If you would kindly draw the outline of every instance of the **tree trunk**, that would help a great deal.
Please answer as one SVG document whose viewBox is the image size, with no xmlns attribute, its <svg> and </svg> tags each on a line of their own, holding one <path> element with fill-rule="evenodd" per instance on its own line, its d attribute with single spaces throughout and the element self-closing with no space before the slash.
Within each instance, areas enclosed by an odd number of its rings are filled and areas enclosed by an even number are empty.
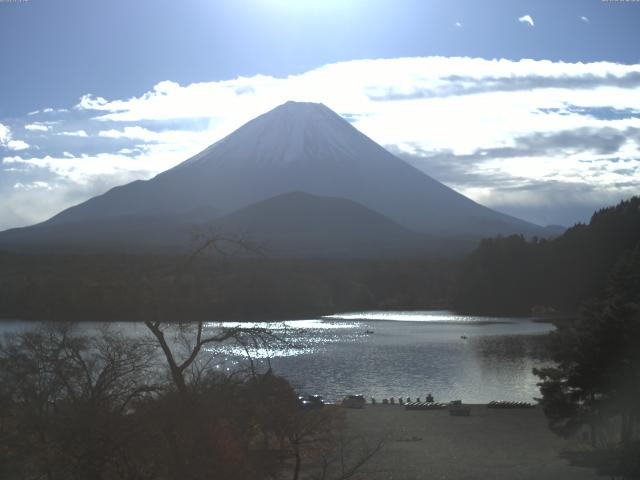
<svg viewBox="0 0 640 480">
<path fill-rule="evenodd" d="M 621 415 L 621 443 L 623 448 L 625 448 L 631 444 L 632 440 L 632 431 L 633 427 L 632 420 L 632 416 L 629 410 L 625 409 Z"/>
<path fill-rule="evenodd" d="M 146 321 L 145 324 L 157 339 L 165 356 L 170 370 L 171 376 L 180 398 L 184 403 L 188 403 L 189 397 L 188 391 L 182 370 L 180 369 L 166 340 L 162 331 L 155 325 L 151 322 Z"/>
<path fill-rule="evenodd" d="M 176 480 L 181 480 L 190 477 L 187 471 L 186 462 L 176 440 L 176 436 L 172 426 L 168 425 L 163 429 L 163 433 L 166 439 L 172 459 L 171 466 L 172 477 Z"/>
<path fill-rule="evenodd" d="M 597 427 L 596 422 L 592 420 L 589 425 L 590 427 L 590 436 L 591 446 L 593 449 L 597 449 Z"/>
<path fill-rule="evenodd" d="M 300 469 L 301 465 L 301 457 L 298 445 L 294 445 L 294 452 L 295 462 L 293 478 L 292 480 L 298 480 L 299 478 Z"/>
</svg>

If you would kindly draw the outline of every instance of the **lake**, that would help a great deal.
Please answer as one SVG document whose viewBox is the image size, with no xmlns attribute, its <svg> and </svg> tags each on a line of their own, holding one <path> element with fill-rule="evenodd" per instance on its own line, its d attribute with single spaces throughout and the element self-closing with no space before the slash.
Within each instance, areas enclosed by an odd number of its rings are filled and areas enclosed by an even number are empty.
<svg viewBox="0 0 640 480">
<path fill-rule="evenodd" d="M 530 401 L 539 395 L 532 369 L 550 364 L 543 354 L 542 342 L 545 334 L 554 329 L 553 325 L 528 318 L 505 318 L 456 315 L 448 311 L 388 312 L 354 312 L 307 320 L 251 324 L 271 329 L 286 336 L 292 345 L 252 350 L 251 354 L 257 364 L 266 367 L 269 363 L 275 372 L 288 378 L 301 393 L 319 394 L 330 400 L 340 399 L 347 394 L 357 393 L 378 399 L 393 397 L 423 397 L 432 392 L 437 402 L 458 399 L 471 403 L 483 403 L 498 399 Z M 211 348 L 202 354 L 213 358 L 212 367 L 230 371 L 242 362 L 241 351 L 229 345 L 220 348 Z M 148 334 L 143 324 L 117 322 L 109 326 L 135 336 Z M 3 321 L 0 325 L 0 332 L 14 332 L 36 327 L 38 322 Z M 78 327 L 89 334 L 105 325 L 87 321 Z M 210 322 L 206 326 L 211 329 L 238 324 Z"/>
</svg>

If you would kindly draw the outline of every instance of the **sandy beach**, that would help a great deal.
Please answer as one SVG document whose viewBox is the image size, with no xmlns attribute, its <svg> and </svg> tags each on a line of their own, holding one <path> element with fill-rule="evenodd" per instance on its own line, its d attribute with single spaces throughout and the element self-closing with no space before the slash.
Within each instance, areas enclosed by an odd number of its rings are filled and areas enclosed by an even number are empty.
<svg viewBox="0 0 640 480">
<path fill-rule="evenodd" d="M 568 448 L 577 449 L 578 445 L 559 438 L 549 431 L 544 415 L 539 408 L 506 410 L 498 409 L 489 409 L 484 405 L 472 405 L 470 417 L 451 417 L 447 410 L 425 411 L 408 411 L 397 405 L 367 405 L 363 410 L 348 410 L 347 419 L 350 430 L 362 433 L 372 442 L 379 438 L 385 438 L 384 448 L 362 469 L 362 478 L 397 480 L 435 479 L 442 480 L 485 479 L 534 480 L 584 480 L 600 478 L 591 470 L 571 465 L 559 455 Z"/>
</svg>

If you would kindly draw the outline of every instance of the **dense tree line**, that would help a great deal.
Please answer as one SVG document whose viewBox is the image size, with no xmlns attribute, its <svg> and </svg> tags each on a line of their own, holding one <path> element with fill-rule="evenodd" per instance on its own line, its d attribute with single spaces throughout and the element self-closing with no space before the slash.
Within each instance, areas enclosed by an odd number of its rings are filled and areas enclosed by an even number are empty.
<svg viewBox="0 0 640 480">
<path fill-rule="evenodd" d="M 501 237 L 483 240 L 479 246 L 463 263 L 455 283 L 452 304 L 457 310 L 476 313 L 505 314 L 529 314 L 537 306 L 563 313 L 575 314 L 586 300 L 602 294 L 608 277 L 618 260 L 640 243 L 640 197 L 634 197 L 615 206 L 598 211 L 592 217 L 588 225 L 579 224 L 567 230 L 563 235 L 551 240 L 537 239 L 527 240 L 521 236 Z"/>
<path fill-rule="evenodd" d="M 551 351 L 555 366 L 534 371 L 540 377 L 541 401 L 552 431 L 567 437 L 581 433 L 589 439 L 593 450 L 585 452 L 580 460 L 585 464 L 594 466 L 612 477 L 640 478 L 640 245 L 619 259 L 602 298 L 588 304 L 579 319 L 570 325 L 565 325 L 551 334 Z"/>
<path fill-rule="evenodd" d="M 350 310 L 388 308 L 424 308 L 446 305 L 455 271 L 453 261 L 440 259 L 386 260 L 291 259 L 202 257 L 195 260 L 185 269 L 185 258 L 177 256 L 129 255 L 57 255 L 0 253 L 0 318 L 52 320 L 143 320 L 161 315 L 166 319 L 275 319 L 304 317 Z"/>
</svg>

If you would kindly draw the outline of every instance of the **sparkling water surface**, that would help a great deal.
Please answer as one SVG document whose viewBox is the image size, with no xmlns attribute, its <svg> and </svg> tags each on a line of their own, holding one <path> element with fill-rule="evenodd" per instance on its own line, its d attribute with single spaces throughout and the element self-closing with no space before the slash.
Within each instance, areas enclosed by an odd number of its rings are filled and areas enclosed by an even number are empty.
<svg viewBox="0 0 640 480">
<path fill-rule="evenodd" d="M 531 318 L 506 318 L 457 315 L 447 311 L 370 311 L 339 314 L 315 319 L 241 324 L 266 328 L 286 338 L 287 345 L 273 345 L 268 348 L 251 348 L 250 353 L 256 365 L 265 368 L 270 364 L 273 371 L 288 378 L 301 393 L 319 394 L 330 400 L 337 400 L 348 394 L 357 393 L 378 399 L 393 397 L 424 397 L 431 392 L 438 402 L 459 399 L 471 403 L 482 403 L 498 399 L 530 401 L 539 394 L 532 368 L 550 364 L 544 357 L 541 347 L 544 335 L 555 328 L 550 324 L 538 322 Z M 242 363 L 244 351 L 230 345 L 208 349 L 202 354 L 212 358 L 212 367 L 229 371 Z M 131 336 L 149 336 L 142 323 L 115 322 L 107 326 Z M 17 332 L 37 326 L 39 322 L 5 321 L 0 324 L 1 332 Z M 84 322 L 77 328 L 89 334 L 105 327 L 104 323 Z M 236 322 L 212 322 L 205 324 L 207 329 L 235 326 Z"/>
</svg>

